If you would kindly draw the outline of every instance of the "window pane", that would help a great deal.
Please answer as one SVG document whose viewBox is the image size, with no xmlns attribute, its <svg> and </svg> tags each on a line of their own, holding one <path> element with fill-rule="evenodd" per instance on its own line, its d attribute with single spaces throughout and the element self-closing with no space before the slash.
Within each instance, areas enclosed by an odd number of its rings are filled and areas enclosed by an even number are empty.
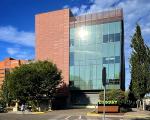
<svg viewBox="0 0 150 120">
<path fill-rule="evenodd" d="M 114 63 L 115 62 L 115 58 L 113 57 L 109 57 L 109 63 Z"/>
<path fill-rule="evenodd" d="M 103 43 L 107 43 L 108 41 L 108 35 L 103 35 Z"/>
<path fill-rule="evenodd" d="M 120 56 L 115 56 L 115 63 L 120 63 Z"/>
<path fill-rule="evenodd" d="M 109 74 L 108 72 L 109 76 L 109 79 L 114 79 L 114 64 L 109 64 Z"/>
<path fill-rule="evenodd" d="M 114 42 L 114 34 L 109 34 L 109 42 Z"/>
<path fill-rule="evenodd" d="M 70 47 L 74 46 L 74 39 L 70 39 Z"/>
<path fill-rule="evenodd" d="M 109 62 L 109 58 L 105 57 L 103 59 L 103 64 L 108 64 Z"/>
<path fill-rule="evenodd" d="M 115 28 L 114 30 L 115 26 L 114 22 L 110 23 L 109 24 L 109 34 L 114 34 L 115 32 Z"/>
<path fill-rule="evenodd" d="M 120 56 L 120 42 L 116 42 L 115 45 L 115 56 Z"/>
<path fill-rule="evenodd" d="M 120 41 L 120 33 L 115 33 L 115 41 Z"/>
<path fill-rule="evenodd" d="M 115 79 L 119 79 L 120 73 L 120 64 L 118 63 L 116 64 L 115 65 L 115 72 L 114 77 Z"/>
<path fill-rule="evenodd" d="M 115 56 L 114 53 L 115 55 L 114 50 L 115 52 L 114 47 L 114 43 L 109 43 L 109 45 L 107 46 L 109 46 L 107 50 L 108 52 L 108 57 Z"/>
<path fill-rule="evenodd" d="M 74 66 L 70 66 L 70 79 L 71 81 L 74 80 Z"/>
<path fill-rule="evenodd" d="M 74 64 L 74 52 L 70 52 L 70 66 L 73 66 Z"/>
<path fill-rule="evenodd" d="M 120 33 L 121 31 L 121 22 L 114 22 L 115 26 L 116 30 L 115 28 L 115 33 Z"/>
</svg>

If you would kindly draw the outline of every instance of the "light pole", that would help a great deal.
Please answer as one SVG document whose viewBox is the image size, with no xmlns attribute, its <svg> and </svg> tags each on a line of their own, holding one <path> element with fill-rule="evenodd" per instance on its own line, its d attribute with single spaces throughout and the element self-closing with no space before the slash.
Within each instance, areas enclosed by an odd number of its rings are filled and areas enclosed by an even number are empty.
<svg viewBox="0 0 150 120">
<path fill-rule="evenodd" d="M 103 67 L 102 72 L 102 81 L 104 89 L 104 99 L 103 102 L 104 100 L 103 105 L 103 120 L 105 120 L 105 101 L 106 87 L 106 67 Z"/>
</svg>

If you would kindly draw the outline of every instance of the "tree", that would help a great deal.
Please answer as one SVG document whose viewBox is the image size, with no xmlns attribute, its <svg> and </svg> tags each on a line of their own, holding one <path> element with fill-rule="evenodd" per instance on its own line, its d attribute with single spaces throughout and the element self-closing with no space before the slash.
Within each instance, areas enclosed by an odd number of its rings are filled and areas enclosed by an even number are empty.
<svg viewBox="0 0 150 120">
<path fill-rule="evenodd" d="M 150 49 L 146 46 L 142 37 L 140 26 L 137 23 L 136 29 L 131 41 L 131 45 L 132 51 L 130 61 L 130 66 L 131 78 L 130 87 L 129 85 L 130 92 L 130 96 L 135 97 L 137 99 L 142 99 L 147 92 L 148 92 L 148 88 L 147 84 L 150 79 L 149 79 L 148 75 L 150 72 L 150 64 L 149 57 L 150 57 L 148 52 L 149 50 Z"/>
<path fill-rule="evenodd" d="M 47 61 L 39 61 L 35 62 L 32 62 L 28 64 L 21 65 L 21 66 L 14 69 L 13 70 L 13 71 L 9 73 L 4 82 L 3 92 L 7 91 L 8 97 L 12 99 L 16 99 L 21 101 L 36 100 L 45 96 L 46 97 L 47 97 L 51 100 L 56 94 L 59 85 L 61 85 L 62 81 L 61 71 L 58 69 L 56 65 L 51 62 Z M 6 86 L 7 84 L 7 88 Z"/>
</svg>

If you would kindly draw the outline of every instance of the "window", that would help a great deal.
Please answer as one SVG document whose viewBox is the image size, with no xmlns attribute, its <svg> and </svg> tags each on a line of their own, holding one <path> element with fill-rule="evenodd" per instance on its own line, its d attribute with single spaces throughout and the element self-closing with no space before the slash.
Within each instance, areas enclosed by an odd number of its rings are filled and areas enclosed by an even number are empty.
<svg viewBox="0 0 150 120">
<path fill-rule="evenodd" d="M 120 41 L 120 33 L 115 33 L 115 39 L 116 43 L 118 41 Z"/>
<path fill-rule="evenodd" d="M 113 34 L 103 35 L 103 43 L 111 42 L 115 42 L 120 41 L 120 33 L 117 33 Z"/>
<path fill-rule="evenodd" d="M 115 56 L 115 63 L 120 63 L 120 56 Z"/>
<path fill-rule="evenodd" d="M 103 64 L 108 64 L 109 62 L 109 58 L 105 57 L 103 59 Z"/>
<path fill-rule="evenodd" d="M 109 34 L 109 42 L 114 42 L 114 34 Z"/>
<path fill-rule="evenodd" d="M 74 39 L 70 39 L 70 46 L 74 46 Z"/>
<path fill-rule="evenodd" d="M 74 64 L 74 52 L 70 52 L 70 66 L 73 66 Z"/>
<path fill-rule="evenodd" d="M 109 59 L 109 63 L 114 63 L 115 59 L 114 57 L 110 57 Z"/>
<path fill-rule="evenodd" d="M 107 43 L 108 41 L 108 35 L 103 35 L 103 43 Z"/>
</svg>

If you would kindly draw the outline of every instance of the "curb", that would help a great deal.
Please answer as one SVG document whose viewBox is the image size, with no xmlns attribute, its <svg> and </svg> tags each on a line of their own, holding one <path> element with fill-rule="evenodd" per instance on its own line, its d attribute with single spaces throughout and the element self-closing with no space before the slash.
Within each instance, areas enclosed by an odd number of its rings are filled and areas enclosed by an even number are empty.
<svg viewBox="0 0 150 120">
<path fill-rule="evenodd" d="M 47 112 L 31 112 L 31 114 L 42 114 Z"/>
<path fill-rule="evenodd" d="M 96 116 L 94 117 L 98 116 L 96 117 L 101 116 L 103 115 L 101 114 L 100 114 L 88 112 L 86 115 L 89 116 Z"/>
<path fill-rule="evenodd" d="M 87 116 L 89 116 L 102 117 L 103 115 L 104 114 L 92 113 L 89 112 L 88 111 Z M 123 117 L 123 115 L 104 115 L 107 117 Z"/>
<path fill-rule="evenodd" d="M 124 115 L 124 118 L 146 118 L 150 117 L 149 115 L 142 114 L 140 115 L 135 115 L 137 116 L 133 115 Z"/>
</svg>

